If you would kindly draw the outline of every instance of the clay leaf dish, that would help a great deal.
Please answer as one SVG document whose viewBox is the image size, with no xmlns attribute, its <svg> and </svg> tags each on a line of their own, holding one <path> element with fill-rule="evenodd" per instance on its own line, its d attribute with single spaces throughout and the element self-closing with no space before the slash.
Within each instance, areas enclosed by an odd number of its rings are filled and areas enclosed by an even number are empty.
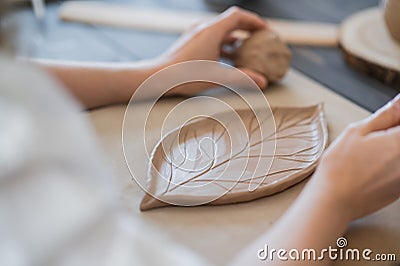
<svg viewBox="0 0 400 266">
<path fill-rule="evenodd" d="M 242 110 L 220 113 L 212 117 L 201 118 L 187 123 L 165 135 L 155 147 L 151 156 L 148 171 L 146 194 L 141 202 L 140 209 L 144 210 L 171 205 L 184 206 L 211 205 L 245 202 L 277 193 L 303 180 L 313 172 L 327 144 L 327 127 L 321 104 L 307 107 L 280 107 L 272 108 L 272 113 L 248 110 Z"/>
</svg>

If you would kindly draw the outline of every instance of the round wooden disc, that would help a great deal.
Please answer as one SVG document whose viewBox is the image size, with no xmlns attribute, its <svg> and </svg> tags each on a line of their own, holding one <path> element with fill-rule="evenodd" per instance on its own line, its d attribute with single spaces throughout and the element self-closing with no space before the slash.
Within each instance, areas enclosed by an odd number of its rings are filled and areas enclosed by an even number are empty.
<svg viewBox="0 0 400 266">
<path fill-rule="evenodd" d="M 388 84 L 400 84 L 400 44 L 392 38 L 386 28 L 382 9 L 378 8 L 372 8 L 360 12 L 353 15 L 342 24 L 340 31 L 340 46 L 347 62 L 352 66 Z"/>
</svg>

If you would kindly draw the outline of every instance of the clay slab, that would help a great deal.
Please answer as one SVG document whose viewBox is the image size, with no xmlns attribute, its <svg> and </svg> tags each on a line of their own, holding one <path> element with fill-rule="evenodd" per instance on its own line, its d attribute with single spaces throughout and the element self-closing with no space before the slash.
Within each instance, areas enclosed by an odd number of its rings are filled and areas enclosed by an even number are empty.
<svg viewBox="0 0 400 266">
<path fill-rule="evenodd" d="M 257 111 L 245 110 L 218 114 L 211 118 L 203 118 L 189 123 L 170 132 L 155 146 L 149 163 L 147 192 L 140 205 L 141 211 L 171 205 L 185 206 L 212 205 L 245 202 L 277 193 L 303 180 L 313 172 L 326 146 L 328 135 L 322 105 L 315 105 L 307 107 L 280 107 L 272 108 L 272 115 L 267 113 L 256 117 Z"/>
</svg>

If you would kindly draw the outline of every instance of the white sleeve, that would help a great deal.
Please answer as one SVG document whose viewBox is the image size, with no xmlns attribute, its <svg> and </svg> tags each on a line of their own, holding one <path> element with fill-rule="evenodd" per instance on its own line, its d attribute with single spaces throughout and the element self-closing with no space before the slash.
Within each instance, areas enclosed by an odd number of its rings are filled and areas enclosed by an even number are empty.
<svg viewBox="0 0 400 266">
<path fill-rule="evenodd" d="M 0 217 L 0 265 L 152 265 L 204 265 L 196 255 L 167 241 L 154 232 L 147 226 L 125 214 L 115 201 L 117 190 L 113 183 L 112 175 L 87 122 L 79 107 L 64 90 L 58 89 L 59 85 L 39 70 L 0 59 Z"/>
</svg>

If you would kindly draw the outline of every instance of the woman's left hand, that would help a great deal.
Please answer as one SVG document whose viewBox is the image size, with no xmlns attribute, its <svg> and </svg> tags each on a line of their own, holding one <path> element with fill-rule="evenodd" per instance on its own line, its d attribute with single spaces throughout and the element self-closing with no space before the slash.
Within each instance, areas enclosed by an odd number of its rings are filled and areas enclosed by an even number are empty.
<svg viewBox="0 0 400 266">
<path fill-rule="evenodd" d="M 211 21 L 205 22 L 197 25 L 188 30 L 179 40 L 158 59 L 163 67 L 186 61 L 195 60 L 207 60 L 218 61 L 221 57 L 225 57 L 229 58 L 230 54 L 225 50 L 226 46 L 233 48 L 233 44 L 238 40 L 231 34 L 236 30 L 243 30 L 251 32 L 261 29 L 267 28 L 267 24 L 264 20 L 254 13 L 235 7 L 231 7 Z M 180 86 L 171 90 L 169 94 L 192 95 L 210 87 L 209 84 L 194 84 Z M 256 72 L 246 68 L 239 69 L 247 74 L 261 89 L 266 88 L 268 82 L 264 76 Z"/>
</svg>

